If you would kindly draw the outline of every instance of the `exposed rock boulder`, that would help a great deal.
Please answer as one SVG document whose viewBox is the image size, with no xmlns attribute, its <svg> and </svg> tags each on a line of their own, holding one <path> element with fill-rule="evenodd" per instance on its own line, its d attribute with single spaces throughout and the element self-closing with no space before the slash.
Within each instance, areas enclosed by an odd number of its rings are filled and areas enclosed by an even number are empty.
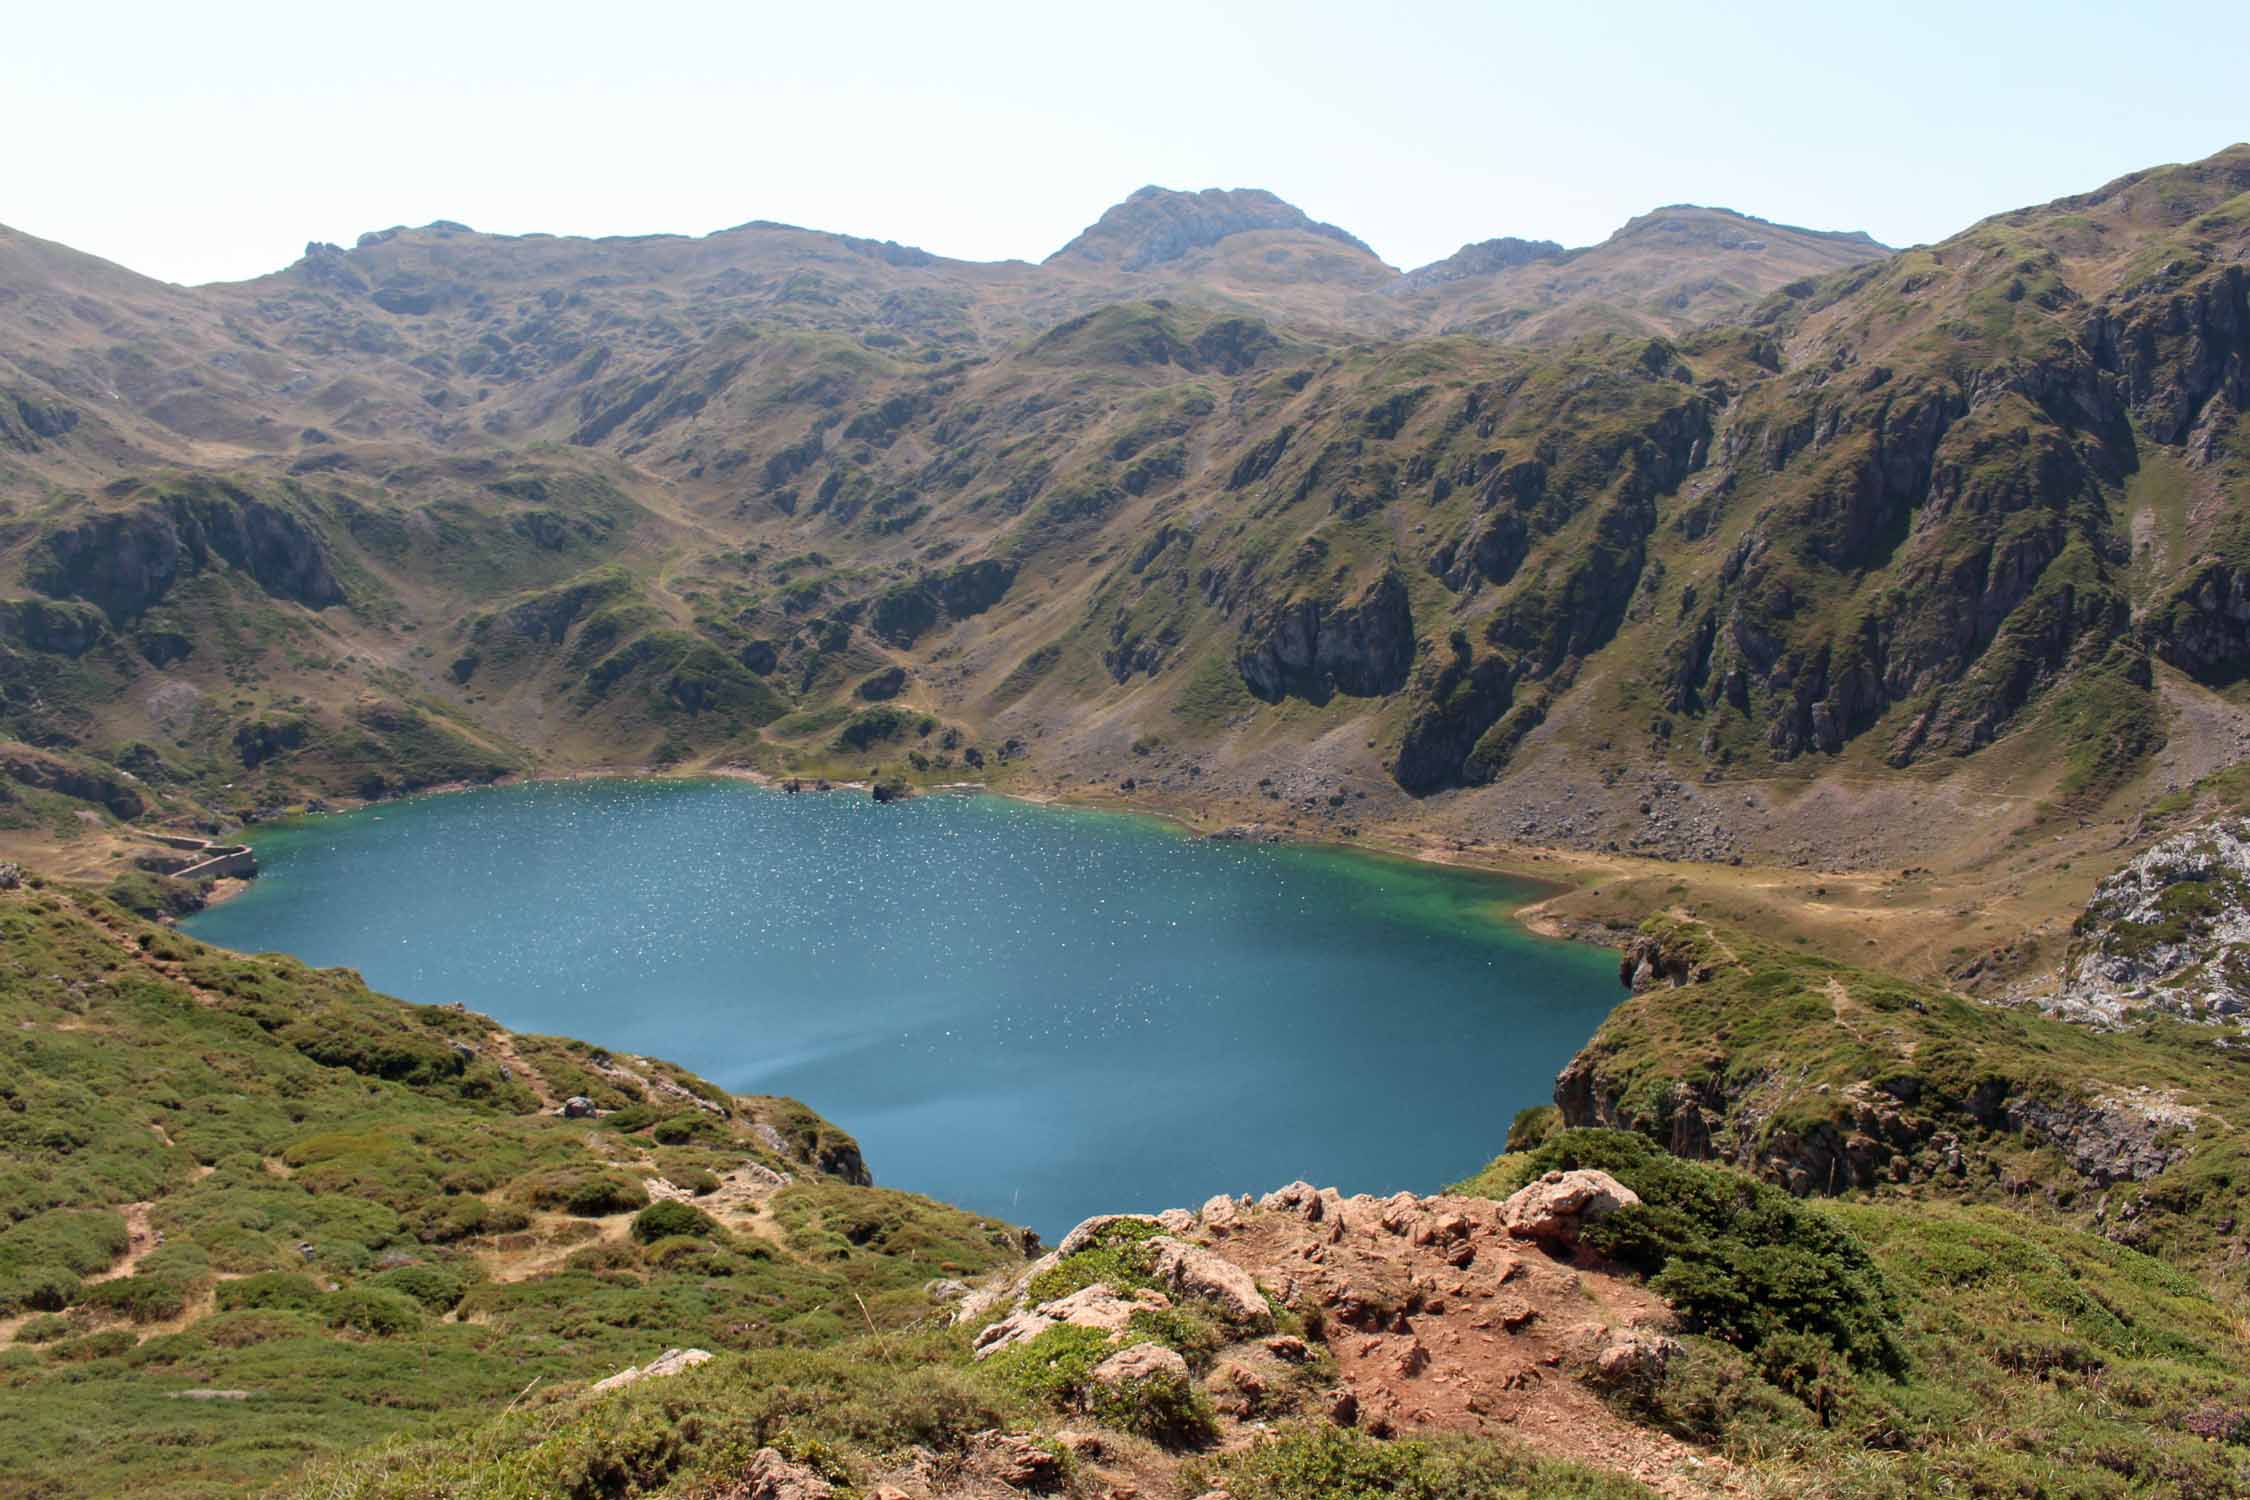
<svg viewBox="0 0 2250 1500">
<path fill-rule="evenodd" d="M 2065 1016 L 2114 1025 L 2136 1011 L 2152 1008 L 2191 1020 L 2216 1021 L 2250 1012 L 2250 818 L 2221 819 L 2163 840 L 2101 882 L 2076 924 L 2055 1003 Z"/>
<path fill-rule="evenodd" d="M 670 1348 L 645 1366 L 631 1366 L 593 1384 L 590 1389 L 595 1392 L 611 1391 L 646 1379 L 669 1377 L 704 1364 L 714 1358 L 710 1352 L 700 1349 Z"/>
<path fill-rule="evenodd" d="M 1639 1196 L 1604 1171 L 1581 1169 L 1565 1172 L 1551 1172 L 1514 1193 L 1501 1206 L 1502 1225 L 1511 1236 L 1567 1251 L 1577 1247 L 1583 1227 L 1623 1208 L 1640 1204 Z"/>
<path fill-rule="evenodd" d="M 1189 1379 L 1189 1369 L 1182 1356 L 1164 1345 L 1152 1342 L 1142 1342 L 1111 1356 L 1093 1369 L 1091 1378 L 1099 1385 L 1116 1388 L 1129 1386 L 1153 1379 L 1169 1380 L 1184 1383 Z"/>
<path fill-rule="evenodd" d="M 1661 1380 L 1671 1362 L 1684 1351 L 1676 1340 L 1657 1334 L 1635 1333 L 1617 1338 L 1601 1347 L 1593 1358 L 1586 1375 L 1592 1383 L 1610 1389 L 1646 1389 Z"/>
<path fill-rule="evenodd" d="M 1235 1323 L 1260 1330 L 1271 1325 L 1271 1309 L 1248 1272 L 1211 1251 L 1164 1234 L 1147 1241 L 1156 1252 L 1153 1273 L 1179 1296 L 1199 1299 L 1215 1304 Z"/>
</svg>

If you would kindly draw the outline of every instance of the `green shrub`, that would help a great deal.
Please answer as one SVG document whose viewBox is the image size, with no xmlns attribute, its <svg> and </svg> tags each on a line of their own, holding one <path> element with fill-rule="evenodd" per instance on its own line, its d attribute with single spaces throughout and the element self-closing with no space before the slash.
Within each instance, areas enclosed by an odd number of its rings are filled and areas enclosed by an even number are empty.
<svg viewBox="0 0 2250 1500">
<path fill-rule="evenodd" d="M 718 1224 L 710 1215 L 688 1204 L 675 1200 L 661 1200 L 642 1210 L 635 1216 L 631 1228 L 632 1235 L 646 1245 L 675 1236 L 710 1238 L 720 1232 Z"/>
<path fill-rule="evenodd" d="M 682 1145 L 694 1142 L 722 1144 L 731 1139 L 730 1133 L 722 1122 L 706 1112 L 695 1110 L 665 1117 L 656 1121 L 649 1132 L 655 1140 L 665 1145 Z"/>
<path fill-rule="evenodd" d="M 985 1360 L 983 1368 L 987 1376 L 1009 1392 L 1044 1406 L 1063 1411 L 1076 1405 L 1090 1384 L 1092 1369 L 1116 1351 L 1103 1330 L 1060 1324 L 1027 1341 L 1002 1350 Z"/>
<path fill-rule="evenodd" d="M 77 1363 L 120 1356 L 133 1351 L 138 1341 L 132 1332 L 122 1329 L 112 1329 L 56 1343 L 49 1347 L 49 1358 L 58 1363 Z"/>
<path fill-rule="evenodd" d="M 61 1209 L 32 1215 L 0 1232 L 0 1313 L 19 1310 L 59 1311 L 77 1299 L 82 1277 L 107 1268 L 130 1247 L 130 1234 L 121 1215 L 107 1211 Z"/>
<path fill-rule="evenodd" d="M 79 1295 L 81 1279 L 63 1268 L 52 1266 L 36 1266 L 14 1273 L 0 1287 L 0 1310 L 31 1309 L 45 1311 L 58 1311 L 71 1305 Z"/>
<path fill-rule="evenodd" d="M 323 1295 L 319 1287 L 306 1275 L 287 1272 L 267 1272 L 219 1283 L 216 1289 L 217 1306 L 223 1311 L 258 1309 L 309 1309 L 319 1302 Z"/>
<path fill-rule="evenodd" d="M 673 1167 L 666 1171 L 665 1176 L 674 1186 L 700 1197 L 715 1191 L 722 1185 L 721 1177 L 706 1169 L 697 1167 Z"/>
<path fill-rule="evenodd" d="M 1545 1143 L 1561 1126 L 1560 1111 L 1552 1104 L 1523 1108 L 1514 1116 L 1506 1137 L 1506 1149 L 1510 1152 L 1533 1150 Z"/>
<path fill-rule="evenodd" d="M 1855 1368 L 1896 1372 L 1904 1360 L 1895 1334 L 1901 1318 L 1895 1300 L 1865 1247 L 1832 1215 L 1777 1188 L 1729 1170 L 1684 1161 L 1630 1132 L 1574 1129 L 1559 1132 L 1521 1158 L 1507 1158 L 1463 1189 L 1499 1196 L 1545 1172 L 1592 1168 L 1614 1176 L 1643 1200 L 1587 1227 L 1585 1241 L 1598 1252 L 1649 1277 L 1651 1287 L 1679 1312 L 1690 1331 L 1705 1332 L 1754 1353 L 1768 1340 L 1794 1332 L 1818 1338 Z"/>
<path fill-rule="evenodd" d="M 1200 1371 L 1208 1367 L 1219 1351 L 1233 1341 L 1234 1335 L 1208 1307 L 1191 1304 L 1179 1304 L 1165 1309 L 1140 1308 L 1132 1314 L 1128 1323 L 1129 1332 L 1162 1344 L 1180 1354 L 1192 1369 Z"/>
<path fill-rule="evenodd" d="M 529 1187 L 530 1201 L 537 1207 L 560 1210 L 579 1217 L 603 1217 L 646 1207 L 651 1200 L 639 1179 L 612 1172 L 567 1171 L 552 1173 L 533 1179 Z"/>
<path fill-rule="evenodd" d="M 51 1343 L 68 1336 L 72 1325 L 59 1315 L 48 1313 L 34 1316 L 19 1325 L 14 1336 L 16 1342 L 27 1344 Z"/>
<path fill-rule="evenodd" d="M 491 1205 L 476 1197 L 461 1195 L 430 1200 L 408 1210 L 404 1216 L 407 1227 L 424 1244 L 444 1244 L 475 1236 L 511 1233 L 527 1228 L 531 1220 L 522 1210 L 509 1205 Z"/>
<path fill-rule="evenodd" d="M 680 1275 L 715 1276 L 732 1276 L 742 1267 L 738 1257 L 702 1238 L 690 1235 L 681 1235 L 658 1240 L 643 1251 L 642 1260 L 651 1267 Z"/>
<path fill-rule="evenodd" d="M 1069 1295 L 1091 1284 L 1102 1283 L 1121 1293 L 1155 1285 L 1152 1273 L 1153 1256 L 1145 1243 L 1163 1232 L 1160 1226 L 1146 1220 L 1119 1219 L 1097 1229 L 1086 1248 L 1081 1249 L 1033 1279 L 1027 1291 L 1033 1305 Z"/>
<path fill-rule="evenodd" d="M 136 1323 L 156 1322 L 176 1317 L 185 1311 L 190 1296 L 187 1285 L 168 1276 L 138 1274 L 96 1284 L 87 1290 L 82 1300 L 84 1307 L 125 1317 Z"/>
<path fill-rule="evenodd" d="M 417 1264 L 394 1268 L 369 1279 L 364 1285 L 383 1290 L 403 1294 L 433 1312 L 442 1313 L 450 1310 L 460 1302 L 467 1289 L 467 1280 L 459 1272 L 447 1267 L 424 1264 Z"/>
<path fill-rule="evenodd" d="M 134 914 L 149 920 L 187 915 L 202 910 L 207 903 L 209 883 L 182 881 L 169 876 L 140 871 L 119 875 L 103 893 L 113 902 Z"/>
<path fill-rule="evenodd" d="M 1196 1389 L 1188 1378 L 1176 1376 L 1156 1376 L 1116 1388 L 1097 1383 L 1085 1392 L 1084 1405 L 1100 1422 L 1175 1449 L 1207 1446 L 1218 1437 L 1217 1415 L 1208 1396 Z"/>
<path fill-rule="evenodd" d="M 641 1265 L 643 1257 L 627 1244 L 609 1241 L 603 1241 L 572 1251 L 564 1262 L 569 1270 L 598 1274 L 635 1270 Z M 699 1241 L 688 1242 L 701 1245 Z"/>
<path fill-rule="evenodd" d="M 1489 1440 L 1455 1436 L 1378 1441 L 1355 1431 L 1325 1425 L 1288 1428 L 1204 1471 L 1190 1475 L 1187 1493 L 1220 1482 L 1233 1500 L 1650 1500 L 1650 1492 L 1631 1479 L 1532 1456 Z"/>
<path fill-rule="evenodd" d="M 319 1303 L 319 1312 L 331 1328 L 348 1329 L 379 1336 L 408 1332 L 420 1326 L 422 1319 L 420 1307 L 412 1298 L 397 1292 L 369 1287 L 352 1287 L 329 1294 Z"/>
</svg>

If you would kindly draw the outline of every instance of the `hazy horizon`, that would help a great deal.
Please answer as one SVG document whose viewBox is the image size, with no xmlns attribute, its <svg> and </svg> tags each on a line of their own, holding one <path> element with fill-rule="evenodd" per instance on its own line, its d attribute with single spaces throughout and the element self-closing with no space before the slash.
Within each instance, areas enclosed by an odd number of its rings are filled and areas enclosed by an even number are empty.
<svg viewBox="0 0 2250 1500">
<path fill-rule="evenodd" d="M 1364 12 L 1335 5 L 1151 5 L 1122 20 L 1009 3 L 943 13 L 878 3 L 842 22 L 779 8 L 684 5 L 625 28 L 591 5 L 462 9 L 406 0 L 368 27 L 259 0 L 188 13 L 142 4 L 25 17 L 0 72 L 0 123 L 40 147 L 13 162 L 0 223 L 180 283 L 249 279 L 287 266 L 306 244 L 445 218 L 498 234 L 696 235 L 759 220 L 901 242 L 964 260 L 1041 260 L 1138 187 L 1261 187 L 1365 240 L 1389 264 L 1411 269 L 1499 235 L 1591 245 L 1655 206 L 1688 202 L 1904 246 L 1942 238 L 1989 214 L 2089 189 L 2133 169 L 2206 156 L 2250 135 L 2228 84 L 2250 53 L 2227 8 L 2198 2 L 2122 17 L 2093 4 L 1897 7 L 1872 20 L 1759 3 L 1714 15 L 1634 2 L 1589 17 L 1516 6 L 1434 4 L 1369 25 Z M 2211 88 L 2180 77 L 2185 53 Z"/>
</svg>

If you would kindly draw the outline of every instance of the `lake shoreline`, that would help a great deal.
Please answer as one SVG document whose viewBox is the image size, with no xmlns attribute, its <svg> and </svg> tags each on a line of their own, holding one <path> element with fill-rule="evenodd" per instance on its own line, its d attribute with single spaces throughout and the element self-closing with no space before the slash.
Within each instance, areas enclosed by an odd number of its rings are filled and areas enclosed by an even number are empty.
<svg viewBox="0 0 2250 1500">
<path fill-rule="evenodd" d="M 1384 1192 L 1466 1176 L 1494 1152 L 1515 1107 L 1546 1101 L 1555 1075 L 1614 1007 L 1614 959 L 1501 918 L 1540 901 L 1541 890 L 1467 862 L 1305 840 L 1259 850 L 1193 836 L 1184 819 L 1106 816 L 1055 797 L 933 793 L 903 816 L 859 796 L 794 799 L 732 792 L 725 776 L 581 775 L 513 780 L 520 793 L 468 799 L 447 790 L 359 805 L 347 815 L 270 820 L 261 837 L 269 877 L 251 895 L 180 923 L 198 941 L 359 971 L 372 987 L 423 1005 L 459 1002 L 522 1033 L 585 1036 L 622 1053 L 675 1058 L 734 1093 L 803 1097 L 858 1137 L 891 1182 L 1018 1221 L 1065 1226 L 1080 1213 L 1270 1187 L 1332 1157 L 1338 1186 Z M 1210 1133 L 1247 1096 L 1267 1123 L 1257 1140 L 1211 1163 Z M 1110 1148 L 1131 1131 L 1154 1132 L 1128 1172 Z M 1111 1172 L 1158 1188 L 1091 1192 Z"/>
<path fill-rule="evenodd" d="M 918 787 L 915 794 L 954 793 L 993 796 L 1030 805 L 1143 817 L 1170 825 L 1195 838 L 1210 839 L 1231 828 L 1246 829 L 1245 841 L 1338 851 L 1376 858 L 1396 858 L 1506 878 L 1531 887 L 1528 898 L 1495 914 L 1498 919 L 1550 940 L 1618 949 L 1605 927 L 1557 918 L 1548 908 L 1577 889 L 1584 881 L 1526 868 L 1529 863 L 1550 861 L 1593 867 L 1597 863 L 1561 852 L 1526 848 L 1486 853 L 1381 829 L 1364 842 L 1311 838 L 1252 819 L 1215 819 L 1176 808 L 1073 795 L 1061 788 L 1006 789 L 971 780 Z M 485 781 L 450 781 L 383 799 L 348 799 L 290 817 L 313 817 L 435 797 L 514 786 L 610 780 L 741 781 L 773 792 L 808 778 L 780 776 L 751 767 L 719 765 L 679 768 L 643 765 L 516 773 Z M 871 791 L 866 779 L 810 778 L 826 785 L 819 791 L 808 785 L 800 795 Z M 242 893 L 251 882 L 225 879 L 216 883 L 205 904 L 216 905 Z"/>
</svg>

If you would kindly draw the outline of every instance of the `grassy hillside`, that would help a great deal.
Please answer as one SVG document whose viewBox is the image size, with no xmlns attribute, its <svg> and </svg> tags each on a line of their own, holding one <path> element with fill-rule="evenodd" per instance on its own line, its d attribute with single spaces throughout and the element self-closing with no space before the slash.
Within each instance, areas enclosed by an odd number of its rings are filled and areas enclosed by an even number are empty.
<svg viewBox="0 0 2250 1500">
<path fill-rule="evenodd" d="M 810 1350 L 929 1317 L 928 1280 L 975 1275 L 1021 1258 L 1014 1231 L 906 1194 L 870 1187 L 851 1139 L 793 1100 L 733 1097 L 678 1068 L 561 1039 L 512 1035 L 457 1007 L 405 1005 L 368 992 L 352 974 L 210 950 L 89 896 L 39 882 L 0 896 L 7 962 L 0 972 L 0 1331 L 1 1495 L 112 1495 L 154 1486 L 179 1495 L 253 1492 L 309 1458 L 392 1434 L 429 1435 L 489 1419 L 520 1396 L 573 1389 L 680 1345 L 716 1350 Z M 593 1119 L 562 1118 L 557 1102 L 582 1093 L 604 1111 Z"/>
</svg>

